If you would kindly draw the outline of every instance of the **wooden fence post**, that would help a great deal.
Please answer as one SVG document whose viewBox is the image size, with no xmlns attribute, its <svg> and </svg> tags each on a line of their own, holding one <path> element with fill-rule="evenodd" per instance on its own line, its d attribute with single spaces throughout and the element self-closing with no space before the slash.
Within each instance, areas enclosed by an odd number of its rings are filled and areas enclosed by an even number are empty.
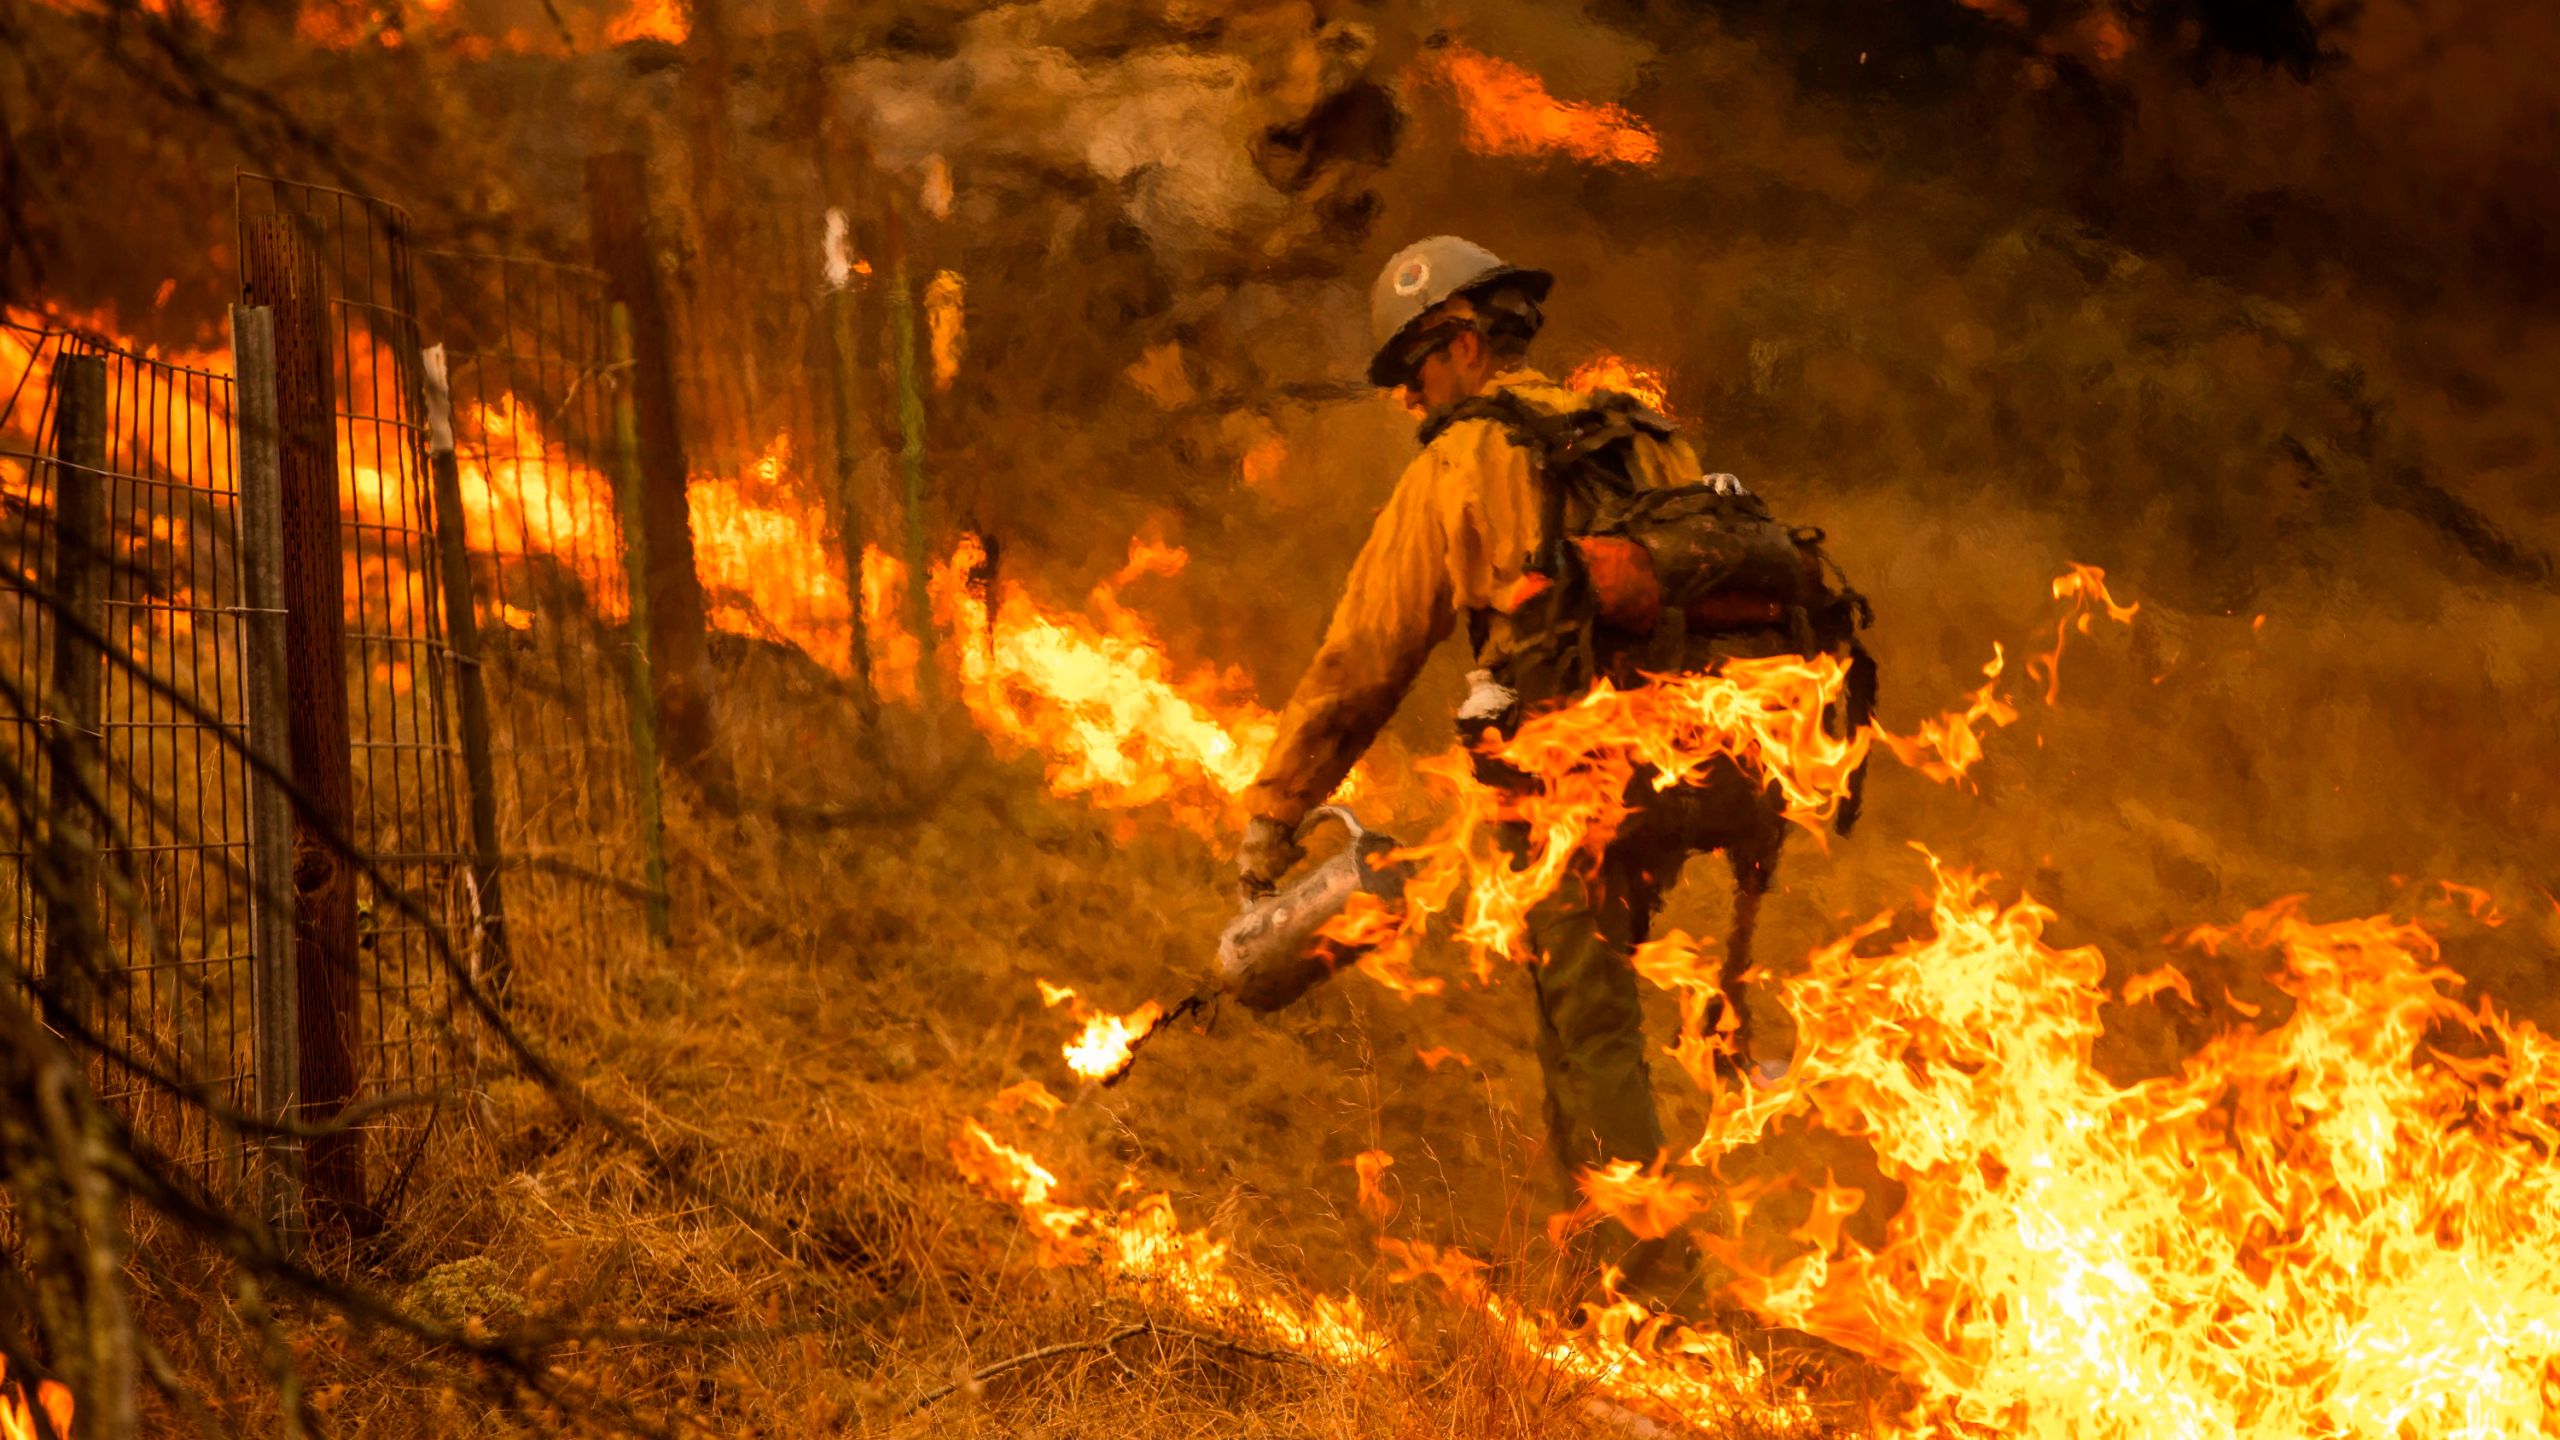
<svg viewBox="0 0 2560 1440">
<path fill-rule="evenodd" d="M 664 950 L 671 942 L 670 902 L 665 861 L 657 720 L 648 636 L 651 599 L 645 582 L 650 550 L 648 517 L 639 480 L 639 437 L 631 382 L 633 349 L 627 309 L 617 301 L 610 309 L 610 345 L 615 384 L 613 406 L 614 441 L 613 465 L 629 606 L 627 641 L 630 652 L 628 709 L 644 852 L 648 931 L 653 944 Z"/>
<path fill-rule="evenodd" d="M 49 685 L 61 710 L 46 728 L 49 842 L 60 869 L 61 892 L 49 898 L 44 948 L 43 983 L 59 1002 L 94 1024 L 97 971 L 106 961 L 101 920 L 96 908 L 100 855 L 108 836 L 103 804 L 103 730 L 105 655 L 69 626 L 56 625 Z M 52 382 L 55 409 L 51 441 L 54 538 L 52 588 L 60 608 L 90 633 L 106 634 L 105 593 L 108 572 L 105 457 L 107 362 L 97 355 L 63 355 L 54 362 Z"/>
<path fill-rule="evenodd" d="M 626 309 L 633 364 L 623 373 L 624 393 L 635 408 L 635 497 L 648 531 L 646 583 L 634 586 L 635 615 L 642 589 L 647 592 L 647 639 L 668 760 L 715 796 L 733 793 L 727 768 L 716 749 L 705 601 L 696 570 L 669 324 L 651 234 L 645 157 L 634 151 L 591 156 L 588 172 L 591 239 L 598 268 L 607 276 L 608 298 Z"/>
<path fill-rule="evenodd" d="M 477 978 L 502 987 L 512 962 L 504 903 L 492 733 L 473 598 L 466 519 L 462 501 L 444 346 L 423 350 L 420 360 L 448 649 L 455 665 L 457 704 L 474 852 L 472 864 L 481 940 Z"/>
<path fill-rule="evenodd" d="M 334 837 L 353 837 L 343 549 L 332 396 L 329 300 L 318 254 L 288 214 L 275 214 L 248 228 L 243 261 L 246 299 L 273 311 L 282 580 L 285 603 L 290 768 L 308 811 L 298 815 L 293 860 L 301 1118 L 323 1126 L 340 1115 L 358 1090 L 360 997 L 355 870 Z M 305 1182 L 322 1220 L 353 1228 L 368 1227 L 364 1131 L 349 1127 L 314 1136 L 306 1144 Z"/>
<path fill-rule="evenodd" d="M 234 306 L 231 313 L 235 385 L 239 537 L 244 597 L 245 706 L 251 751 L 289 780 L 292 770 L 286 599 L 282 563 L 283 504 L 273 311 L 264 307 Z M 295 973 L 294 814 L 287 786 L 252 775 L 250 799 L 256 1098 L 257 1112 L 274 1121 L 294 1118 L 299 1098 L 298 996 Z M 278 1134 L 265 1143 L 265 1216 L 289 1250 L 299 1248 L 302 1236 L 302 1146 L 291 1137 Z"/>
</svg>

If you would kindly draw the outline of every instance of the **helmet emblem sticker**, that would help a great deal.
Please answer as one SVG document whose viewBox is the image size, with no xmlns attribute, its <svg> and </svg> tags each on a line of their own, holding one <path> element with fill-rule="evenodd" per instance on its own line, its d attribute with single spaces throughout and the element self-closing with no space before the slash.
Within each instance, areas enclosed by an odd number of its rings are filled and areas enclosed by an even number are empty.
<svg viewBox="0 0 2560 1440">
<path fill-rule="evenodd" d="M 1395 292 L 1400 296 L 1411 296 L 1420 293 L 1429 280 L 1430 270 L 1428 263 L 1419 257 L 1408 261 L 1397 271 L 1392 282 Z"/>
</svg>

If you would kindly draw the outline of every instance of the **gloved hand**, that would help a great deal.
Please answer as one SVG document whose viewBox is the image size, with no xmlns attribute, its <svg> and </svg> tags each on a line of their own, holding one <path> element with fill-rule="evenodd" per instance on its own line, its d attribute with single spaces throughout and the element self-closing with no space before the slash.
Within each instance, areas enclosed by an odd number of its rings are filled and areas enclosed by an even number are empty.
<svg viewBox="0 0 2560 1440">
<path fill-rule="evenodd" d="M 1257 816 L 1250 821 L 1236 855 L 1239 897 L 1248 903 L 1274 893 L 1278 882 L 1306 853 L 1296 840 L 1294 828 L 1271 818 Z"/>
</svg>

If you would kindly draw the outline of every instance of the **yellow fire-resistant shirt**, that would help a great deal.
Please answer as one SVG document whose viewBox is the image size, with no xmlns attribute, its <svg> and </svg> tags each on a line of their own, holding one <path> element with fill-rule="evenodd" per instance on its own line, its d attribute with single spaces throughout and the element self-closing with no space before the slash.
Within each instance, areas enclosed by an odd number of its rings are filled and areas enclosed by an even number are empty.
<svg viewBox="0 0 2560 1440">
<path fill-rule="evenodd" d="M 1322 643 L 1281 717 L 1277 738 L 1245 800 L 1248 813 L 1291 825 L 1331 794 L 1390 717 L 1436 645 L 1450 634 L 1459 615 L 1486 611 L 1491 618 L 1481 663 L 1507 652 L 1508 634 L 1498 600 L 1523 573 L 1525 559 L 1540 541 L 1541 504 L 1531 459 L 1493 419 L 1470 419 L 1448 427 L 1409 465 L 1377 520 L 1353 568 Z M 1637 480 L 1648 487 L 1697 481 L 1701 467 L 1685 440 L 1636 440 Z M 1580 397 L 1536 371 L 1522 369 L 1497 374 L 1488 388 L 1510 391 L 1550 414 L 1580 407 Z"/>
</svg>

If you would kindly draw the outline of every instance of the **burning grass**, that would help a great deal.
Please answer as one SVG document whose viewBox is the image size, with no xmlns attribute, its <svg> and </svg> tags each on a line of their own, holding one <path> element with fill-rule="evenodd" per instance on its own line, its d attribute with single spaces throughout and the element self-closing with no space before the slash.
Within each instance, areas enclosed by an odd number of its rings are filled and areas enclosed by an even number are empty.
<svg viewBox="0 0 2560 1440">
<path fill-rule="evenodd" d="M 751 1203 L 760 1226 L 706 1204 L 512 1080 L 487 1085 L 421 1177 L 398 1248 L 371 1263 L 404 1288 L 468 1260 L 480 1282 L 455 1293 L 512 1297 L 529 1319 L 618 1328 L 552 1352 L 578 1385 L 724 1433 L 1368 1433 L 1623 1434 L 1663 1411 L 1625 1334 L 1525 1331 L 1561 1297 L 1545 1216 L 1574 1202 L 1665 1218 L 1719 1187 L 1696 1166 L 1609 1176 L 1569 1197 L 1552 1189 L 1533 1141 L 1538 1091 L 1516 977 L 1398 1001 L 1348 979 L 1280 1017 L 1169 1024 L 1115 1088 L 1079 1083 L 1063 1050 L 1083 1020 L 1043 1004 L 1042 980 L 1094 999 L 1093 1020 L 1194 986 L 1228 902 L 1218 853 L 1155 811 L 1115 812 L 1052 793 L 1042 758 L 988 754 L 957 708 L 938 718 L 933 807 L 897 821 L 810 836 L 757 816 L 675 815 L 681 934 L 672 954 L 561 932 L 521 967 L 521 1013 L 695 1183 Z M 2269 654 L 2258 626 L 2152 609 L 2076 651 L 2056 708 L 2029 693 L 1957 787 L 1880 764 L 1868 823 L 2013 872 L 2056 909 L 2022 959 L 2060 999 L 2105 1017 L 2074 1060 L 2087 1087 L 2133 1087 L 2206 1047 L 2205 1011 L 2137 980 L 2175 957 L 2194 996 L 2263 1010 L 2262 1035 L 2311 1023 L 2255 956 L 2170 951 L 2162 937 L 2318 880 L 2330 914 L 2391 896 L 2381 855 L 2318 869 L 2341 835 L 2288 843 L 2251 796 L 2325 770 L 2385 804 L 2406 781 L 2314 723 L 2274 732 L 2235 717 L 2293 708 L 2358 664 L 2387 673 L 2389 626 L 2299 619 L 2301 660 Z M 1809 1243 L 1881 1251 L 1888 1212 L 1942 1243 L 1975 1230 L 1892 1144 L 1919 1132 L 1867 1101 L 1868 1140 L 1838 1104 L 1780 1119 L 1773 1100 L 1722 1163 L 1728 1192 L 1750 1201 L 1730 1252 L 1770 1308 L 1904 1365 L 1855 1263 L 1784 1266 Z M 1851 1083 L 1852 1010 L 1819 999 L 1843 976 L 1927 978 L 1927 923 L 1839 939 L 1926 875 L 1907 850 L 1869 836 L 1793 859 L 1764 919 L 1763 954 L 1810 1029 L 1792 1040 L 1808 1100 Z M 1929 698 L 1962 708 L 1986 640 L 2050 625 L 2033 530 L 1976 531 L 1933 562 L 1978 578 L 1990 616 L 1905 610 L 1887 719 L 1908 724 Z M 297 1348 L 334 1434 L 550 1433 L 549 1411 L 499 1412 L 438 1379 L 444 1358 L 314 1325 Z M 849 714 L 804 661 L 763 649 L 731 656 L 732 724 L 750 784 L 846 801 L 879 793 L 881 778 L 837 758 Z M 1909 1389 L 1836 1349 L 1743 1327 L 1763 1377 L 1713 1392 L 1726 1434 L 1860 1433 L 1952 1381 L 1924 1365 Z M 2500 979 L 2549 942 L 2550 916 L 2522 907 L 2506 929 L 2448 931 L 2441 959 L 2523 1004 L 2548 998 Z M 2499 837 L 2423 829 L 2428 867 L 2530 898 Z M 1664 1079 L 1665 1120 L 1683 1144 L 1735 1119 L 1713 1093 Z M 2136 715 L 2161 739 L 2143 767 L 2090 764 Z M 1657 1034 L 1681 1034 L 1675 956 L 1654 954 Z M 1722 897 L 1692 884 L 1664 925 L 1713 934 Z M 2030 1413 L 2096 1415 L 2054 1392 Z"/>
</svg>

